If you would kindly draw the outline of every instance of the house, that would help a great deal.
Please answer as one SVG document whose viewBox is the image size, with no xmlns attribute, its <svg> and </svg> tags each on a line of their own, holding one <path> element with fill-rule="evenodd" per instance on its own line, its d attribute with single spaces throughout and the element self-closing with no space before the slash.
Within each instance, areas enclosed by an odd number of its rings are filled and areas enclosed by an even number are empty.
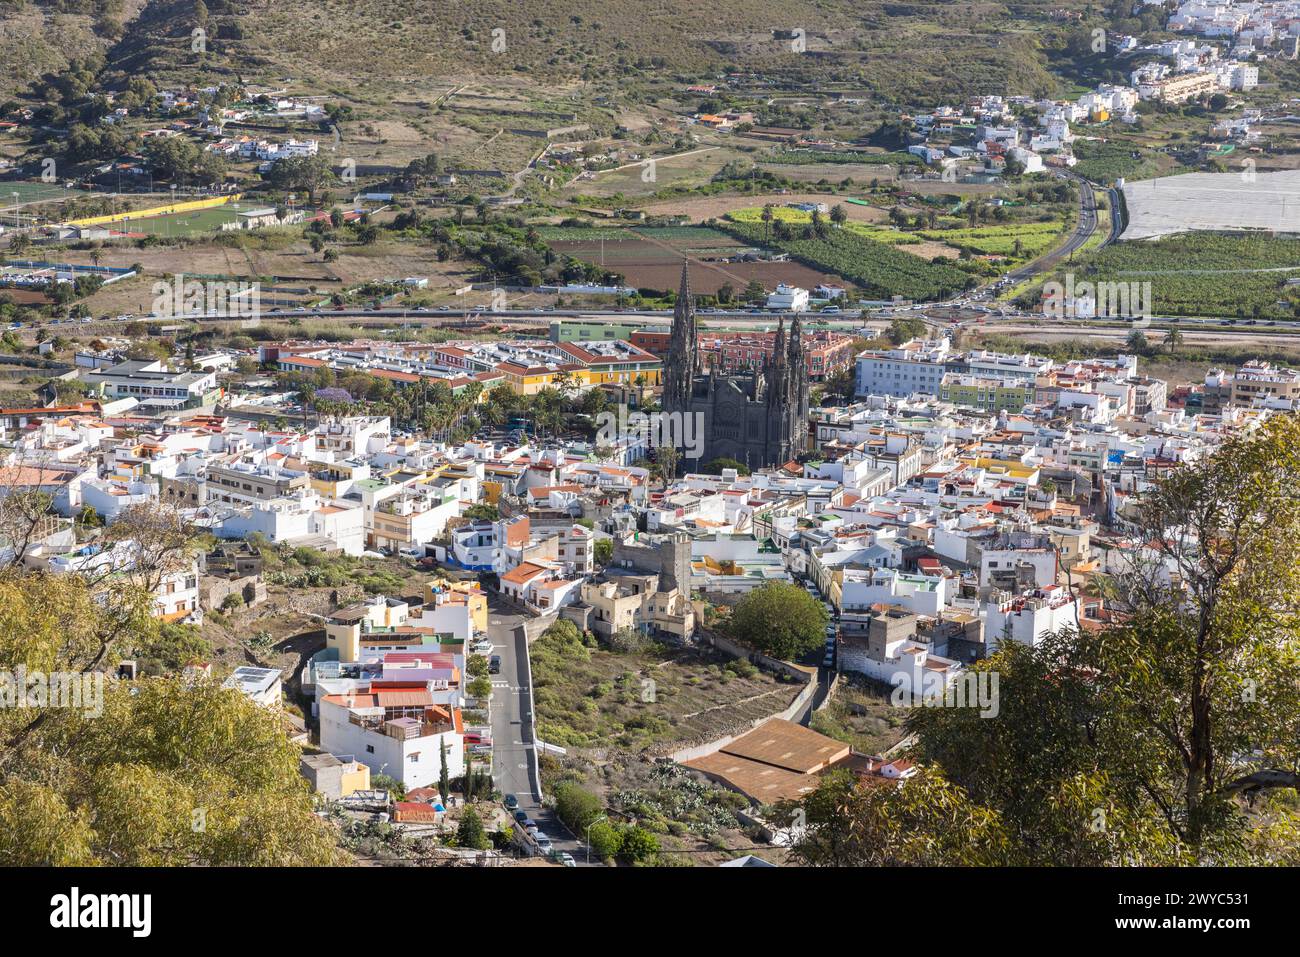
<svg viewBox="0 0 1300 957">
<path fill-rule="evenodd" d="M 312 791 L 330 800 L 339 800 L 359 791 L 369 791 L 371 786 L 370 768 L 350 755 L 336 756 L 330 753 L 302 754 L 299 765 L 299 771 L 312 787 Z"/>
<path fill-rule="evenodd" d="M 240 666 L 223 683 L 222 687 L 238 690 L 255 703 L 270 708 L 279 708 L 282 699 L 281 674 L 280 669 L 262 668 L 247 666 Z"/>
<path fill-rule="evenodd" d="M 406 788 L 428 786 L 439 780 L 444 760 L 449 777 L 461 777 L 464 773 L 464 731 L 459 709 L 435 705 L 427 688 L 386 682 L 387 687 L 374 687 L 369 693 L 325 695 L 320 701 L 320 745 L 331 753 L 352 755 L 375 774 L 384 774 L 402 782 Z"/>
</svg>

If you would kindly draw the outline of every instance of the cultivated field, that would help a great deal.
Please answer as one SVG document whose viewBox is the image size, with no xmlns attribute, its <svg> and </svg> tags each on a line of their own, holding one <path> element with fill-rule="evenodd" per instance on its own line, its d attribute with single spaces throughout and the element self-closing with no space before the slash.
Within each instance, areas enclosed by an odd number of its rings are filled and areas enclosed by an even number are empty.
<svg viewBox="0 0 1300 957">
<path fill-rule="evenodd" d="M 691 261 L 691 287 L 699 293 L 714 294 L 727 283 L 739 292 L 751 281 L 757 280 L 770 289 L 783 282 L 807 288 L 837 280 L 836 276 L 793 262 L 719 262 L 753 248 L 722 232 L 704 227 L 663 228 L 608 230 L 615 238 L 552 239 L 565 233 L 562 228 L 548 231 L 547 242 L 558 253 L 606 267 L 623 275 L 627 284 L 642 289 L 675 290 L 679 281 L 683 257 Z M 597 230 L 580 230 L 580 236 L 591 237 Z"/>
</svg>

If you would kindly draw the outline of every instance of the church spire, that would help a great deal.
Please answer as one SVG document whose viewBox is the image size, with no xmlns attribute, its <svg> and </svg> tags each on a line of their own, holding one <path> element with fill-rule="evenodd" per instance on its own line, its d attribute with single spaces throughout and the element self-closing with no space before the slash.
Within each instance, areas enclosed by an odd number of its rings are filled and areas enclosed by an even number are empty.
<svg viewBox="0 0 1300 957">
<path fill-rule="evenodd" d="M 699 365 L 693 298 L 689 287 L 689 261 L 684 259 L 678 293 L 674 308 L 667 362 L 664 371 L 664 386 L 662 406 L 665 411 L 686 411 L 693 389 L 694 378 L 698 371 Z"/>
<path fill-rule="evenodd" d="M 797 312 L 793 318 L 788 348 L 788 398 L 791 423 L 791 439 L 792 449 L 797 452 L 803 451 L 806 443 L 809 411 L 807 362 L 803 342 L 800 316 Z"/>
</svg>

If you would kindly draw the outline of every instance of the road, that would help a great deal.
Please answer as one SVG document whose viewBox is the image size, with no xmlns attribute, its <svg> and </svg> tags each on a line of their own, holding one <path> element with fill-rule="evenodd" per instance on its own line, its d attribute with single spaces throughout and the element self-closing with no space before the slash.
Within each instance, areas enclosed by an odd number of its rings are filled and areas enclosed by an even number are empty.
<svg viewBox="0 0 1300 957">
<path fill-rule="evenodd" d="M 515 794 L 521 808 L 552 841 L 555 850 L 569 852 L 580 866 L 585 866 L 586 846 L 577 840 L 550 810 L 542 806 L 540 784 L 534 772 L 533 753 L 535 734 L 530 702 L 531 676 L 528 665 L 524 623 L 531 620 L 530 616 L 515 611 L 495 597 L 490 598 L 488 636 L 493 646 L 492 654 L 501 658 L 500 674 L 491 676 L 494 685 L 491 706 L 491 722 L 493 745 L 493 775 L 496 786 L 503 794 Z"/>
<path fill-rule="evenodd" d="M 1016 284 L 1053 268 L 1064 259 L 1068 258 L 1085 244 L 1098 226 L 1096 200 L 1092 185 L 1082 178 L 1069 176 L 1079 186 L 1080 196 L 1079 218 L 1074 231 L 1065 243 L 1041 257 L 1008 273 L 1008 277 Z"/>
</svg>

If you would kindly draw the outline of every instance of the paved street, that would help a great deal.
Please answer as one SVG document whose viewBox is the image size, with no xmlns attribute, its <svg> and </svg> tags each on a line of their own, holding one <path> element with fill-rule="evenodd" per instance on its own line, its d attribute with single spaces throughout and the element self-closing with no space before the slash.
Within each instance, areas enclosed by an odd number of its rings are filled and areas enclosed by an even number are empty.
<svg viewBox="0 0 1300 957">
<path fill-rule="evenodd" d="M 534 725 L 529 703 L 529 675 L 525 647 L 526 638 L 523 623 L 532 619 L 492 597 L 489 606 L 489 623 L 488 636 L 493 645 L 492 653 L 501 657 L 501 674 L 490 676 L 494 686 L 491 717 L 494 778 L 497 788 L 504 794 L 515 794 L 520 806 L 551 840 L 556 850 L 569 852 L 581 867 L 585 863 L 586 849 L 549 810 L 542 807 L 538 797 L 540 785 L 533 772 L 532 751 L 534 739 Z"/>
</svg>

